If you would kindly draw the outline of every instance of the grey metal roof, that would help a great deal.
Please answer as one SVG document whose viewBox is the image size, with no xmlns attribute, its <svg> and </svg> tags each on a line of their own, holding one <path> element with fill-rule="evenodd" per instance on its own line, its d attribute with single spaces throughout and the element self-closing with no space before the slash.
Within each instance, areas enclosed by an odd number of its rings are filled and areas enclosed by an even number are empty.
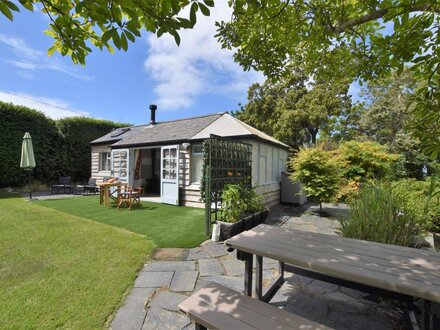
<svg viewBox="0 0 440 330">
<path fill-rule="evenodd" d="M 112 136 L 115 132 L 111 132 L 91 142 L 92 144 L 111 143 L 111 147 L 119 147 L 137 145 L 149 145 L 157 143 L 180 141 L 188 140 L 208 126 L 223 115 L 223 113 L 218 114 L 214 114 L 166 122 L 159 122 L 154 125 L 133 126 L 126 132 L 116 137 Z"/>
</svg>

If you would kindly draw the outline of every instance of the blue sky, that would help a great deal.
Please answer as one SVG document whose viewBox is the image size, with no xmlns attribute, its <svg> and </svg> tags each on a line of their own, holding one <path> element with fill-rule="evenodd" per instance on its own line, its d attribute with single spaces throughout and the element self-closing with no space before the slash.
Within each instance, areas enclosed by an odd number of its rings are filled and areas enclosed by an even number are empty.
<svg viewBox="0 0 440 330">
<path fill-rule="evenodd" d="M 134 44 L 130 44 L 128 52 L 116 52 L 112 54 L 94 49 L 93 53 L 86 59 L 86 66 L 74 65 L 69 58 L 55 54 L 51 57 L 47 56 L 47 50 L 52 44 L 52 39 L 43 33 L 48 24 L 48 19 L 39 12 L 30 13 L 25 10 L 17 14 L 13 23 L 0 14 L 0 100 L 33 107 L 53 118 L 82 114 L 93 117 L 137 124 L 149 122 L 148 104 L 154 103 L 158 105 L 157 120 L 167 120 L 237 109 L 239 103 L 245 103 L 248 86 L 254 82 L 263 82 L 265 77 L 255 72 L 245 72 L 233 61 L 231 52 L 222 50 L 214 37 L 215 28 L 214 22 L 228 17 L 229 9 L 220 3 L 219 7 L 214 9 L 211 18 L 200 17 L 195 29 L 182 32 L 182 44 L 178 48 L 171 37 L 157 38 L 145 32 Z"/>
</svg>

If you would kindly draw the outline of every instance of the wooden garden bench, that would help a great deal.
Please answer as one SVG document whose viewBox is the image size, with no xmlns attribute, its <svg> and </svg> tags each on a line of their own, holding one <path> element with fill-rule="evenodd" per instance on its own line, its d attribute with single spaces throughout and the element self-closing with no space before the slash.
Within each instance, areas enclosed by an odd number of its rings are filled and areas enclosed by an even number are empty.
<svg viewBox="0 0 440 330">
<path fill-rule="evenodd" d="M 309 330 L 322 329 L 330 329 L 325 326 L 292 313 L 282 310 L 263 302 L 241 294 L 235 291 L 216 283 L 211 283 L 206 287 L 201 289 L 188 298 L 179 305 L 180 310 L 188 315 L 196 324 L 196 329 L 259 329 L 305 329 Z"/>
</svg>

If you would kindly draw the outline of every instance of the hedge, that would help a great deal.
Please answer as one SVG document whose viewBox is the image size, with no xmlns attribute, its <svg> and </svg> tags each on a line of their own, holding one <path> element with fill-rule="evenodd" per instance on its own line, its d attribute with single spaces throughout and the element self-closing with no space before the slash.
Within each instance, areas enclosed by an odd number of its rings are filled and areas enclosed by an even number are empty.
<svg viewBox="0 0 440 330">
<path fill-rule="evenodd" d="M 83 117 L 64 118 L 56 121 L 47 117 L 41 112 L 22 106 L 0 102 L 0 187 L 19 186 L 26 183 L 27 175 L 20 167 L 21 147 L 23 135 L 26 131 L 31 134 L 35 153 L 36 167 L 33 173 L 33 178 L 46 183 L 56 180 L 59 176 L 71 176 L 74 181 L 85 181 L 90 177 L 91 155 L 90 142 L 116 128 L 126 126 L 126 124 Z"/>
</svg>

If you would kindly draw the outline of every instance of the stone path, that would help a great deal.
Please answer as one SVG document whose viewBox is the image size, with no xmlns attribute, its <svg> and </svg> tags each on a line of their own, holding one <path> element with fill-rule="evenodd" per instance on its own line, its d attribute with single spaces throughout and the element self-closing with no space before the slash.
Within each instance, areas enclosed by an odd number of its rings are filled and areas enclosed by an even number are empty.
<svg viewBox="0 0 440 330">
<path fill-rule="evenodd" d="M 207 241 L 200 246 L 192 249 L 161 249 L 153 257 L 157 259 L 169 259 L 152 261 L 143 268 L 136 280 L 133 288 L 122 306 L 116 314 L 110 328 L 115 330 L 164 329 L 194 329 L 194 326 L 186 316 L 178 311 L 177 305 L 194 291 L 213 281 L 242 292 L 243 284 L 244 263 L 236 259 L 235 252 L 228 253 L 224 244 Z M 397 306 L 368 294 L 296 275 L 286 273 L 286 282 L 271 301 L 271 304 L 338 329 L 384 329 L 407 328 L 402 310 Z M 332 234 L 337 227 L 337 220 L 317 217 L 309 207 L 298 208 L 278 206 L 272 209 L 266 223 L 295 229 Z M 277 261 L 264 259 L 264 275 L 268 284 L 277 274 Z M 333 217 L 343 214 L 347 209 L 343 206 L 326 205 L 326 209 Z"/>
</svg>

